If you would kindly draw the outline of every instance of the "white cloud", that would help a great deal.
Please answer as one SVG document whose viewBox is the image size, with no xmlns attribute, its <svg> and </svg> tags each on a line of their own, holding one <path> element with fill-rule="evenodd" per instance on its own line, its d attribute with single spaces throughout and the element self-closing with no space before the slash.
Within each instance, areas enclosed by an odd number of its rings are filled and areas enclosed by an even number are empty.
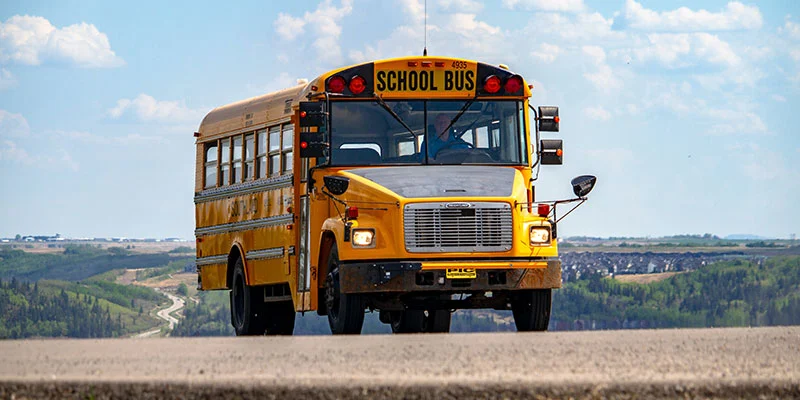
<svg viewBox="0 0 800 400">
<path fill-rule="evenodd" d="M 341 7 L 335 7 L 330 0 L 323 0 L 317 7 L 315 11 L 304 13 L 302 18 L 280 13 L 274 24 L 276 31 L 279 35 L 288 40 L 294 40 L 305 31 L 306 26 L 311 30 L 316 38 L 313 42 L 313 46 L 321 60 L 332 64 L 341 62 L 341 49 L 339 43 L 342 28 L 339 23 L 343 18 L 352 12 L 352 0 L 341 0 Z"/>
<path fill-rule="evenodd" d="M 119 118 L 129 112 L 133 112 L 141 121 L 180 122 L 199 122 L 206 113 L 206 109 L 190 109 L 181 101 L 160 101 L 146 94 L 141 94 L 133 99 L 129 99 L 125 98 L 118 100 L 116 106 L 108 110 L 109 115 L 113 118 Z"/>
<path fill-rule="evenodd" d="M 78 131 L 73 131 L 53 130 L 44 132 L 44 133 L 51 136 L 55 139 L 94 144 L 105 145 L 120 145 L 124 146 L 139 145 L 153 145 L 166 143 L 163 137 L 157 136 L 146 136 L 138 134 L 130 134 L 123 136 L 104 136 L 86 132 Z"/>
<path fill-rule="evenodd" d="M 477 1 L 473 0 L 439 0 L 439 5 L 445 10 L 457 12 L 468 13 L 475 13 L 480 12 L 483 8 L 483 4 Z"/>
<path fill-rule="evenodd" d="M 778 102 L 785 102 L 788 100 L 783 96 L 778 94 L 774 94 L 770 97 L 772 97 L 772 99 Z"/>
<path fill-rule="evenodd" d="M 685 32 L 755 29 L 761 28 L 763 21 L 759 8 L 755 6 L 750 6 L 734 1 L 728 3 L 724 9 L 716 13 L 705 10 L 692 10 L 686 7 L 681 7 L 675 10 L 659 12 L 645 8 L 639 3 L 634 0 L 627 0 L 624 9 L 624 18 L 627 27 L 634 29 L 648 31 L 662 31 Z"/>
<path fill-rule="evenodd" d="M 531 56 L 545 63 L 550 63 L 554 62 L 557 57 L 561 54 L 563 50 L 559 46 L 546 43 L 541 43 L 539 51 L 532 51 Z"/>
<path fill-rule="evenodd" d="M 11 138 L 19 138 L 28 136 L 30 132 L 30 128 L 26 119 L 20 114 L 13 113 L 0 109 L 0 137 Z"/>
<path fill-rule="evenodd" d="M 36 156 L 32 155 L 24 149 L 20 147 L 14 142 L 10 140 L 5 140 L 0 143 L 0 161 L 6 161 L 27 166 L 57 168 L 61 169 L 66 168 L 75 171 L 79 171 L 79 165 L 70 155 L 65 149 L 58 149 L 57 155 L 43 156 Z"/>
<path fill-rule="evenodd" d="M 647 34 L 647 42 L 641 41 L 633 48 L 614 51 L 614 55 L 619 56 L 628 55 L 638 63 L 656 62 L 670 68 L 681 68 L 696 65 L 699 61 L 729 67 L 740 65 L 742 60 L 733 50 L 729 43 L 722 40 L 717 36 L 706 33 L 684 33 L 674 34 L 670 33 L 662 34 Z"/>
<path fill-rule="evenodd" d="M 12 73 L 3 67 L 0 71 L 0 90 L 4 90 L 16 85 L 16 79 Z"/>
<path fill-rule="evenodd" d="M 425 16 L 425 8 L 423 0 L 399 0 L 401 6 L 404 11 L 405 15 L 409 17 L 413 23 L 422 24 L 424 20 Z"/>
<path fill-rule="evenodd" d="M 582 51 L 589 59 L 592 65 L 596 68 L 594 72 L 587 72 L 582 75 L 599 90 L 606 92 L 610 92 L 619 89 L 622 85 L 622 80 L 617 77 L 611 67 L 606 64 L 606 54 L 602 47 L 596 46 L 583 46 Z"/>
<path fill-rule="evenodd" d="M 278 17 L 274 24 L 276 32 L 284 39 L 291 40 L 304 33 L 304 27 L 306 23 L 302 18 L 296 18 L 284 13 L 279 13 Z"/>
<path fill-rule="evenodd" d="M 800 48 L 797 48 L 789 50 L 789 54 L 792 59 L 796 62 L 800 62 Z"/>
<path fill-rule="evenodd" d="M 534 13 L 523 34 L 538 38 L 544 35 L 550 35 L 568 41 L 584 44 L 588 41 L 593 42 L 601 40 L 606 46 L 612 41 L 624 40 L 628 37 L 625 32 L 613 30 L 614 18 L 604 18 L 600 13 L 579 13 L 571 16 L 550 12 Z"/>
<path fill-rule="evenodd" d="M 566 12 L 580 12 L 585 10 L 586 8 L 582 0 L 561 0 L 557 1 L 549 0 L 503 0 L 503 6 L 510 9 L 518 9 L 551 11 Z"/>
<path fill-rule="evenodd" d="M 588 107 L 583 110 L 584 114 L 590 118 L 590 119 L 602 121 L 606 121 L 611 118 L 611 114 L 601 106 L 597 106 L 595 107 Z"/>
<path fill-rule="evenodd" d="M 725 135 L 741 133 L 747 134 L 754 133 L 766 133 L 768 130 L 766 125 L 759 115 L 751 111 L 743 110 L 739 109 L 735 110 L 731 109 L 712 109 L 703 110 L 702 113 L 708 117 L 716 121 L 709 130 L 709 134 L 720 135 Z"/>
<path fill-rule="evenodd" d="M 6 62 L 10 61 L 27 65 L 39 65 L 47 62 L 72 64 L 86 68 L 101 68 L 122 66 L 126 63 L 111 50 L 110 44 L 106 35 L 98 30 L 94 25 L 83 22 L 59 29 L 54 26 L 46 19 L 42 17 L 17 15 L 10 18 L 4 23 L 0 23 L 0 61 Z"/>
<path fill-rule="evenodd" d="M 792 21 L 790 16 L 786 16 L 784 26 L 778 28 L 778 33 L 783 34 L 792 39 L 796 40 L 800 40 L 800 25 Z"/>
</svg>

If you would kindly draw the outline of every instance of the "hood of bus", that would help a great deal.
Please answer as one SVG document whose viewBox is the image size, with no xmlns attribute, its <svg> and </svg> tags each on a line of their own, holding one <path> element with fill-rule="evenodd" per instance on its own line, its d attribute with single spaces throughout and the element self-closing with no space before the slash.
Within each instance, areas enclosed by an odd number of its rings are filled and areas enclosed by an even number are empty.
<svg viewBox="0 0 800 400">
<path fill-rule="evenodd" d="M 408 166 L 401 167 L 360 168 L 346 171 L 368 180 L 391 191 L 404 198 L 461 197 L 469 198 L 478 197 L 513 197 L 514 181 L 518 174 L 516 169 L 509 167 L 469 166 Z"/>
<path fill-rule="evenodd" d="M 359 207 L 359 217 L 352 222 L 353 229 L 360 228 L 376 229 L 376 243 L 374 248 L 356 250 L 351 244 L 344 244 L 339 248 L 341 258 L 346 260 L 367 259 L 413 259 L 421 257 L 431 259 L 488 258 L 553 257 L 558 255 L 555 240 L 548 246 L 529 246 L 529 229 L 532 224 L 545 224 L 547 219 L 537 216 L 535 206 L 532 211 L 522 205 L 527 202 L 529 183 L 521 170 L 510 166 L 491 166 L 469 165 L 447 166 L 425 165 L 419 166 L 356 167 L 338 170 L 337 174 L 350 179 L 349 188 L 340 198 L 349 205 Z M 463 203 L 478 204 L 482 202 L 505 203 L 511 207 L 513 218 L 513 240 L 508 250 L 457 252 L 412 252 L 405 246 L 404 209 L 409 204 L 450 202 L 456 207 Z"/>
</svg>

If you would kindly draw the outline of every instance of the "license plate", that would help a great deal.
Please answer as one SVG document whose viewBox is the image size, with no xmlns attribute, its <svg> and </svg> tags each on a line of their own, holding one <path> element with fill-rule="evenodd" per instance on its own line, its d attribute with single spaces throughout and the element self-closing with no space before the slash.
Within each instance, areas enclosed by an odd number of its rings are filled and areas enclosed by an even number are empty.
<svg viewBox="0 0 800 400">
<path fill-rule="evenodd" d="M 476 269 L 472 268 L 448 268 L 446 271 L 446 278 L 451 279 L 475 279 L 477 275 L 476 273 Z"/>
</svg>

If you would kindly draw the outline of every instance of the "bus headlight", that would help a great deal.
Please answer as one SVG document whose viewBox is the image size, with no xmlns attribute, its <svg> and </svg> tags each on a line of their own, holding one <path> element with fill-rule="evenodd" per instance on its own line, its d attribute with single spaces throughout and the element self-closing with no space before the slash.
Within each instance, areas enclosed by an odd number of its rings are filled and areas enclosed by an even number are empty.
<svg viewBox="0 0 800 400">
<path fill-rule="evenodd" d="M 372 229 L 354 229 L 352 235 L 352 243 L 353 247 L 361 247 L 363 248 L 374 247 L 374 241 L 375 231 Z"/>
<path fill-rule="evenodd" d="M 530 245 L 535 246 L 549 245 L 550 241 L 550 228 L 546 226 L 532 226 L 530 229 Z"/>
</svg>

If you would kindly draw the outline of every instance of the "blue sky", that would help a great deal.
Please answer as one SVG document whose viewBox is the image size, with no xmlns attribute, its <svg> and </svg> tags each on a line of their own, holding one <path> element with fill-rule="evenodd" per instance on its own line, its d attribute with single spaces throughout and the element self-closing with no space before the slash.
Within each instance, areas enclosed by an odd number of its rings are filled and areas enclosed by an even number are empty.
<svg viewBox="0 0 800 400">
<path fill-rule="evenodd" d="M 570 196 L 569 179 L 588 172 L 599 177 L 589 202 L 562 222 L 560 235 L 647 236 L 708 232 L 722 235 L 748 233 L 784 238 L 800 230 L 800 3 L 790 1 L 756 2 L 694 1 L 682 6 L 676 1 L 509 0 L 483 3 L 470 0 L 428 0 L 428 54 L 474 59 L 494 64 L 503 63 L 535 85 L 533 104 L 561 106 L 561 133 L 547 135 L 565 140 L 565 165 L 543 167 L 536 195 L 543 200 Z M 214 107 L 281 88 L 336 67 L 381 58 L 421 54 L 424 36 L 422 0 L 333 1 L 212 3 L 194 2 L 2 2 L 0 13 L 0 236 L 59 233 L 71 237 L 192 237 L 194 226 L 193 198 L 194 141 L 192 136 L 204 114 Z"/>
</svg>

